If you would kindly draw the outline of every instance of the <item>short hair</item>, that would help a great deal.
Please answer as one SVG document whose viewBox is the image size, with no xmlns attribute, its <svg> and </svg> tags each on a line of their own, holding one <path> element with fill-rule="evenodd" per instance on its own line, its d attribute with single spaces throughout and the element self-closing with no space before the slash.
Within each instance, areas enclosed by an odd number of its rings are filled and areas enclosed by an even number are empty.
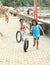
<svg viewBox="0 0 50 65">
<path fill-rule="evenodd" d="M 24 19 L 20 19 L 19 21 L 23 20 Z"/>
</svg>

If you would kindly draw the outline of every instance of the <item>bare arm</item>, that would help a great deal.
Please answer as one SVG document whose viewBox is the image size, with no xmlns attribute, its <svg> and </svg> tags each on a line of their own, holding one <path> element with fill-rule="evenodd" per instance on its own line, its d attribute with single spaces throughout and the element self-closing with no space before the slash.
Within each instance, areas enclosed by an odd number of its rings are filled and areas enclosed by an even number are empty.
<svg viewBox="0 0 50 65">
<path fill-rule="evenodd" d="M 28 26 L 26 28 L 31 32 L 33 31 L 29 29 Z"/>
</svg>

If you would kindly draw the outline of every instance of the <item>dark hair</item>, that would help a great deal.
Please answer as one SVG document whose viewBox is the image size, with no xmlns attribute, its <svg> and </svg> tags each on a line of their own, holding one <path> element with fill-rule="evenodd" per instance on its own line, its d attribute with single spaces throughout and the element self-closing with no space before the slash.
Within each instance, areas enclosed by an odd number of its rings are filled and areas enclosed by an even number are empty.
<svg viewBox="0 0 50 65">
<path fill-rule="evenodd" d="M 20 19 L 19 21 L 23 20 L 24 19 Z"/>
<path fill-rule="evenodd" d="M 37 20 L 34 19 L 32 20 L 32 24 L 33 26 L 33 22 L 34 20 L 37 26 L 38 22 L 37 24 Z"/>
</svg>

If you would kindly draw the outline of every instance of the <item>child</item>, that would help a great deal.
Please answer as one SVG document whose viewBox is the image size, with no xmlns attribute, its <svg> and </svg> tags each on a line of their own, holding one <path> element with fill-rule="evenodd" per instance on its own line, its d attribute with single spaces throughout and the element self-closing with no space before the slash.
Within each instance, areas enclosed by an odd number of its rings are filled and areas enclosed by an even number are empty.
<svg viewBox="0 0 50 65">
<path fill-rule="evenodd" d="M 32 21 L 31 31 L 33 34 L 34 43 L 33 46 L 37 45 L 36 46 L 36 49 L 38 49 L 39 41 L 40 35 L 40 31 L 41 29 L 44 35 L 44 32 L 41 26 L 37 24 L 37 22 L 34 18 Z"/>
<path fill-rule="evenodd" d="M 5 20 L 8 24 L 9 20 L 9 18 L 6 14 L 5 16 Z"/>
<path fill-rule="evenodd" d="M 26 26 L 25 27 L 23 19 L 18 20 L 20 21 L 20 29 L 22 36 L 22 41 L 25 34 Z"/>
<path fill-rule="evenodd" d="M 5 20 L 8 24 L 9 20 L 9 13 L 8 8 L 5 13 Z"/>
</svg>

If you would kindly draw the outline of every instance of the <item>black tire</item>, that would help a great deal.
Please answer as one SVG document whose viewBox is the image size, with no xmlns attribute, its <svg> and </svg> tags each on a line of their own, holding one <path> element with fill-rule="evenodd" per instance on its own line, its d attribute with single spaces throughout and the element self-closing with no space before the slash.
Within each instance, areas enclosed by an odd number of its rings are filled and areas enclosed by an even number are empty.
<svg viewBox="0 0 50 65">
<path fill-rule="evenodd" d="M 16 36 L 16 40 L 19 44 L 21 42 L 22 38 L 21 32 L 19 31 L 17 31 Z M 18 41 L 18 34 L 20 34 L 20 39 Z"/>
<path fill-rule="evenodd" d="M 26 39 L 25 38 L 24 45 L 24 52 L 27 52 L 27 50 L 29 46 L 29 41 Z"/>
</svg>

